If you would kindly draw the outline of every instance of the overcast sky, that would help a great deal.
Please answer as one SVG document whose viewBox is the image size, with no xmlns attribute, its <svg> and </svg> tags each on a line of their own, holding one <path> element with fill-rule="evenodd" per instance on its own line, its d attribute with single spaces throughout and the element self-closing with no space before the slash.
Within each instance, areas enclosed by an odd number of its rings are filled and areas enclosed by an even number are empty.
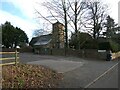
<svg viewBox="0 0 120 90">
<path fill-rule="evenodd" d="M 42 3 L 45 0 L 0 0 L 0 24 L 4 24 L 7 21 L 11 22 L 12 25 L 16 27 L 16 26 L 20 28 L 26 32 L 30 40 L 32 38 L 32 34 L 35 29 L 40 29 L 44 27 L 44 25 L 42 21 L 38 23 L 38 21 L 37 21 L 34 9 L 36 5 L 36 2 Z M 115 22 L 118 23 L 118 4 L 119 0 L 104 0 L 104 3 L 107 3 L 110 9 L 110 11 L 108 12 L 113 19 L 115 19 Z M 44 7 L 40 7 L 39 10 L 40 11 L 44 14 L 46 13 L 45 9 L 42 8 Z"/>
</svg>

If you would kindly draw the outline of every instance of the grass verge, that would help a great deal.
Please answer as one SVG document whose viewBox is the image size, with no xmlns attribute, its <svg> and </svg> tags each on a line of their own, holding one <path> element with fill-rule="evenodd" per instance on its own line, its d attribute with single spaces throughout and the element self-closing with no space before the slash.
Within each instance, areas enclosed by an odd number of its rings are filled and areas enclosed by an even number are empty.
<svg viewBox="0 0 120 90">
<path fill-rule="evenodd" d="M 62 74 L 58 73 L 57 72 L 45 67 L 39 65 L 35 65 L 21 64 L 16 65 L 18 66 L 13 65 L 3 66 L 2 69 L 2 88 L 23 88 L 21 89 L 26 88 L 26 89 L 29 88 L 56 88 L 59 83 L 60 80 L 62 80 Z"/>
</svg>

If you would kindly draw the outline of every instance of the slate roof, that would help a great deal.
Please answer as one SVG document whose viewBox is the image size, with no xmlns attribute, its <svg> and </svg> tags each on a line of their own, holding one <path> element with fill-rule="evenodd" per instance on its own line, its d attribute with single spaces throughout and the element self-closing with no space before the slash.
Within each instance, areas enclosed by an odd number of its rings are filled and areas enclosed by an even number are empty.
<svg viewBox="0 0 120 90">
<path fill-rule="evenodd" d="M 49 35 L 40 35 L 42 36 L 32 38 L 31 42 L 30 40 L 30 45 L 32 46 L 41 45 L 45 45 L 51 42 L 52 38 L 52 34 L 47 34 Z"/>
</svg>

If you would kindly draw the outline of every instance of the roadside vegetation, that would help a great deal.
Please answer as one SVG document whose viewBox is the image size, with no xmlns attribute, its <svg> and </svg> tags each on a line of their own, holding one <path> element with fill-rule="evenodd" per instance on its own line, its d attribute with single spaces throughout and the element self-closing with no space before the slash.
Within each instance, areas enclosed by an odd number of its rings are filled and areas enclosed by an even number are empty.
<svg viewBox="0 0 120 90">
<path fill-rule="evenodd" d="M 62 74 L 56 72 L 48 68 L 42 67 L 44 66 L 36 65 L 20 64 L 16 65 L 18 66 L 13 65 L 3 66 L 2 69 L 2 88 L 20 88 L 24 89 L 33 88 L 53 88 L 57 87 L 57 86 L 59 82 L 62 78 Z"/>
</svg>

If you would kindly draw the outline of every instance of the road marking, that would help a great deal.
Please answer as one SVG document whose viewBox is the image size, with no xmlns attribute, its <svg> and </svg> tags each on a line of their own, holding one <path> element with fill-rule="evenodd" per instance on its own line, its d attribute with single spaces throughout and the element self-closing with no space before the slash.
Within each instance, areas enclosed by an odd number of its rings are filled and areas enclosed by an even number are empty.
<svg viewBox="0 0 120 90">
<path fill-rule="evenodd" d="M 116 66 L 117 66 L 119 62 L 118 63 L 114 65 L 102 74 L 100 76 L 95 79 L 90 83 L 83 88 L 87 88 L 98 80 L 106 74 Z"/>
</svg>

